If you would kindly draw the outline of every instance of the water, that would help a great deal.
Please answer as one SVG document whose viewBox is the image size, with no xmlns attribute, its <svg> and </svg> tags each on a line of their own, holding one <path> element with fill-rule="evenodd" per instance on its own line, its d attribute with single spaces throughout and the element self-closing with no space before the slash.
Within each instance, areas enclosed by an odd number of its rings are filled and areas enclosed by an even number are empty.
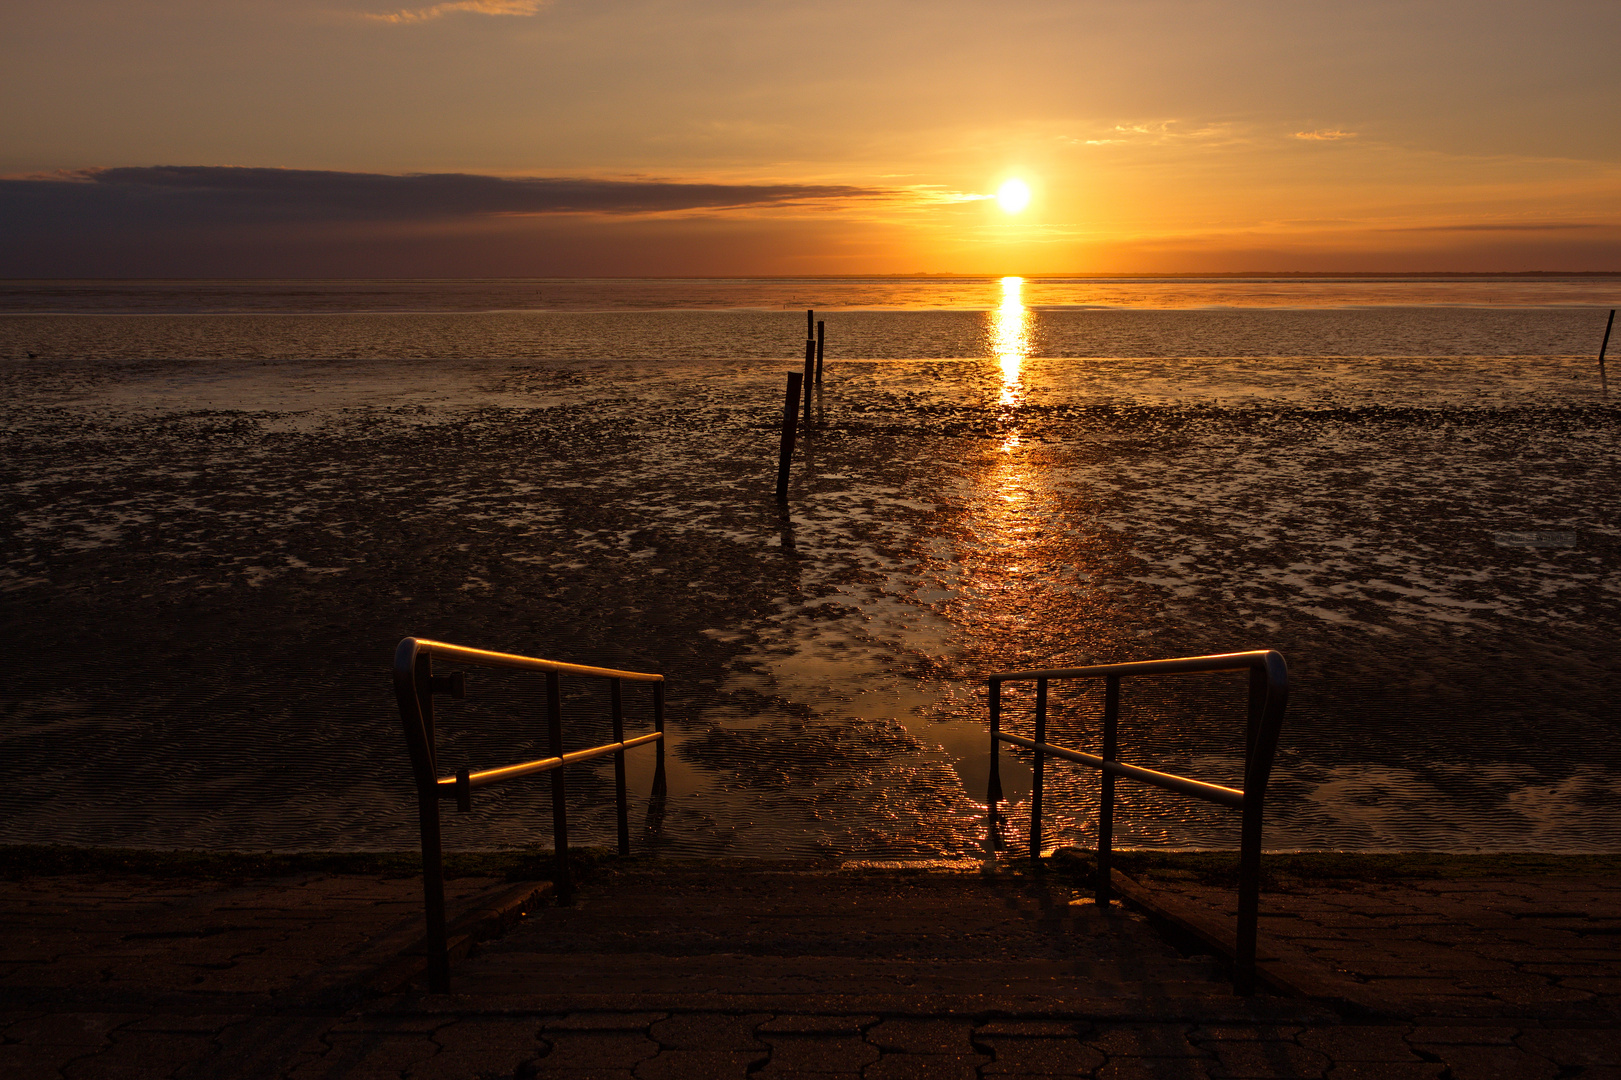
<svg viewBox="0 0 1621 1080">
<path fill-rule="evenodd" d="M 1621 762 L 1613 749 L 1617 594 L 1616 412 L 1592 376 L 1610 280 L 1087 281 L 9 283 L 1 293 L 0 353 L 8 367 L 5 600 L 7 656 L 0 840 L 214 847 L 411 847 L 415 814 L 385 672 L 392 644 L 406 633 L 671 675 L 670 799 L 661 820 L 644 820 L 651 755 L 631 757 L 639 840 L 679 853 L 951 857 L 977 848 L 985 780 L 984 671 L 1272 646 L 1288 656 L 1296 685 L 1270 803 L 1268 844 L 1283 848 L 1613 850 L 1621 836 Z M 1242 759 L 1240 686 L 1212 678 L 1127 688 L 1127 759 L 1233 783 Z M 494 765 L 542 751 L 534 688 L 478 671 L 469 701 L 444 706 L 446 767 Z M 828 321 L 828 376 L 785 517 L 769 497 L 783 373 L 801 358 L 805 305 Z M 1216 809 L 1122 784 L 1121 842 L 1146 846 L 1233 846 L 1237 825 Z M 450 844 L 480 848 L 545 840 L 545 782 L 496 789 L 447 826 Z M 1095 777 L 1057 765 L 1049 774 L 1049 837 L 1086 842 L 1095 819 Z M 611 769 L 599 763 L 570 773 L 576 837 L 611 838 Z M 1057 693 L 1054 740 L 1093 748 L 1098 701 Z M 576 746 L 605 733 L 580 689 L 568 708 Z M 1028 771 L 1006 754 L 1003 781 L 1018 804 Z M 1028 702 L 1013 701 L 1009 723 L 1028 726 Z"/>
</svg>

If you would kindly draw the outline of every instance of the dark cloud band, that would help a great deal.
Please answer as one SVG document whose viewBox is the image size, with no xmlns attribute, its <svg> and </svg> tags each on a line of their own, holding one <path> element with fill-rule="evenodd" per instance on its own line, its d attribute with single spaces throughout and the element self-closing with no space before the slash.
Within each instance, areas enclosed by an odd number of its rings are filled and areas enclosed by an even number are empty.
<svg viewBox="0 0 1621 1080">
<path fill-rule="evenodd" d="M 0 180 L 0 220 L 21 226 L 58 222 L 78 224 L 214 225 L 277 222 L 386 222 L 441 221 L 493 215 L 530 214 L 642 215 L 686 211 L 722 211 L 873 199 L 891 194 L 885 190 L 852 186 L 787 184 L 738 185 L 578 178 L 511 178 L 464 174 L 395 175 L 305 170 L 199 166 L 92 169 L 44 177 Z"/>
</svg>

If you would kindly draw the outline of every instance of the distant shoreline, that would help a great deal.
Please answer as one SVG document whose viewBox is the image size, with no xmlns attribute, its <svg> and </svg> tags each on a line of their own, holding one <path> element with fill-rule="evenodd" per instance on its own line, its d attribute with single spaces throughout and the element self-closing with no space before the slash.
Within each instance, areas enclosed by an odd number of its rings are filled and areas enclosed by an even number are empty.
<svg viewBox="0 0 1621 1080">
<path fill-rule="evenodd" d="M 1311 280 L 1387 280 L 1565 278 L 1598 279 L 1621 278 L 1621 271 L 1551 271 L 1529 270 L 1480 272 L 1462 271 L 1391 272 L 1369 271 L 1254 271 L 1164 274 L 1150 273 L 1055 273 L 1018 275 L 921 272 L 902 274 L 782 275 L 595 275 L 531 277 L 420 276 L 234 277 L 0 277 L 0 285 L 19 283 L 65 282 L 85 283 L 100 282 L 211 282 L 215 283 L 296 281 L 303 282 L 468 282 L 491 281 L 517 282 L 594 281 L 852 281 L 875 280 L 996 280 L 1006 276 L 1021 277 L 1028 281 L 1183 281 L 1288 279 Z"/>
</svg>

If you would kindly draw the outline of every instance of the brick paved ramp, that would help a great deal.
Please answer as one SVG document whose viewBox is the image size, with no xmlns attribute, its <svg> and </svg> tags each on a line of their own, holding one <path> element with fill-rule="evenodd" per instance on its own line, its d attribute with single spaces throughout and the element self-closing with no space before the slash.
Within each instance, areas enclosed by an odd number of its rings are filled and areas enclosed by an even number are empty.
<svg viewBox="0 0 1621 1080">
<path fill-rule="evenodd" d="M 1329 927 L 1340 953 L 1434 980 L 1403 998 L 1418 1011 L 1341 1015 L 1314 1001 L 1234 998 L 1210 962 L 1181 956 L 1135 916 L 1079 903 L 1074 891 L 1010 875 L 752 872 L 738 868 L 596 873 L 572 908 L 546 909 L 455 965 L 455 995 L 384 990 L 410 972 L 398 959 L 419 918 L 416 882 L 316 875 L 243 885 L 65 878 L 0 885 L 8 934 L 0 961 L 0 1077 L 12 1078 L 435 1077 L 993 1077 L 1454 1077 L 1621 1078 L 1617 1023 L 1537 1010 L 1546 1004 L 1454 993 L 1465 976 L 1400 967 L 1430 962 L 1363 923 Z M 1435 940 L 1479 936 L 1467 920 L 1525 899 L 1526 882 L 1506 881 L 1451 893 L 1398 882 L 1375 894 L 1326 888 L 1274 898 L 1294 906 L 1364 907 L 1363 919 L 1383 918 L 1366 896 L 1411 906 L 1405 915 Z M 1571 934 L 1583 947 L 1561 960 L 1570 940 L 1542 942 L 1533 965 L 1567 972 L 1562 981 L 1592 979 L 1615 936 Z M 511 886 L 468 879 L 453 882 L 453 910 L 485 910 Z M 1181 884 L 1177 903 L 1202 903 L 1218 922 L 1224 896 Z M 1268 924 L 1317 925 L 1298 913 Z M 1449 1016 L 1455 998 L 1475 1003 Z M 1356 979 L 1343 965 L 1328 978 Z"/>
</svg>

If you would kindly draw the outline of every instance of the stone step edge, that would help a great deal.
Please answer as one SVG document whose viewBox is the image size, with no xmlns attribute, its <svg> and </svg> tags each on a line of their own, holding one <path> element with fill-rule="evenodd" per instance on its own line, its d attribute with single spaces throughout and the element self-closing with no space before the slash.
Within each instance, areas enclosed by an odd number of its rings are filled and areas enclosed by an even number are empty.
<svg viewBox="0 0 1621 1080">
<path fill-rule="evenodd" d="M 455 978 L 454 964 L 467 956 L 474 945 L 501 935 L 514 923 L 549 899 L 554 890 L 552 881 L 521 883 L 500 891 L 475 897 L 472 907 L 447 923 L 447 946 L 452 965 L 451 976 Z M 376 995 L 394 995 L 403 992 L 409 983 L 427 970 L 427 940 L 421 932 L 413 927 L 402 941 L 399 937 L 379 947 L 397 955 L 361 982 L 365 989 Z"/>
<path fill-rule="evenodd" d="M 1093 1020 L 1122 1023 L 1211 1022 L 1268 1023 L 1335 1022 L 1336 1013 L 1314 1002 L 1260 996 L 1245 999 L 1237 996 L 1109 998 L 941 994 L 686 994 L 650 993 L 456 994 L 453 973 L 451 995 L 412 993 L 362 1007 L 357 1016 L 515 1016 L 597 1014 L 611 1025 L 613 1016 L 629 1018 L 647 1014 L 721 1014 L 864 1015 L 934 1018 Z"/>
</svg>

